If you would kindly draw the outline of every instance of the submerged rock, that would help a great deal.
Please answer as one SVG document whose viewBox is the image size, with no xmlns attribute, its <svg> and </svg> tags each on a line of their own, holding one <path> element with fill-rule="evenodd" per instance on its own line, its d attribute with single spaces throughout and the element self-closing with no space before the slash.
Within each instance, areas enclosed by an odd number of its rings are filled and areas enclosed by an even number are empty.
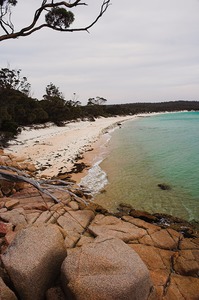
<svg viewBox="0 0 199 300">
<path fill-rule="evenodd" d="M 159 185 L 158 183 L 158 187 L 163 190 L 171 190 L 171 187 L 168 185 L 164 183 L 160 183 Z"/>
<path fill-rule="evenodd" d="M 157 220 L 157 218 L 153 215 L 147 212 L 138 210 L 131 210 L 129 214 L 131 216 L 135 218 L 138 218 L 151 223 L 154 222 L 158 221 Z"/>
</svg>

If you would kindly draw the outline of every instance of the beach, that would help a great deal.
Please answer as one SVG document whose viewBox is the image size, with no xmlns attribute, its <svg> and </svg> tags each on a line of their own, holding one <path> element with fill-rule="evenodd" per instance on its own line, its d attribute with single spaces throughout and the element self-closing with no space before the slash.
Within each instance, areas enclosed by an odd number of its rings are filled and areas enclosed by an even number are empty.
<svg viewBox="0 0 199 300">
<path fill-rule="evenodd" d="M 42 180 L 38 182 L 10 169 L 14 167 L 21 171 L 27 171 L 31 177 L 35 177 L 35 171 L 27 168 L 22 158 L 22 154 L 29 156 L 29 160 L 38 164 L 49 162 L 50 155 L 52 156 L 51 163 L 57 163 L 52 170 L 50 167 L 42 171 L 45 165 L 40 167 L 41 173 L 48 170 L 54 172 L 60 171 L 58 163 L 63 166 L 63 162 L 55 159 L 54 154 L 59 158 L 61 146 L 70 148 L 68 159 L 77 154 L 70 149 L 75 149 L 85 157 L 89 154 L 96 156 L 106 140 L 112 136 L 110 143 L 116 134 L 124 136 L 125 127 L 135 122 L 125 122 L 128 118 L 98 119 L 92 124 L 82 122 L 66 124 L 63 128 L 46 124 L 45 128 L 25 128 L 22 132 L 7 150 L 8 153 L 16 153 L 18 158 L 1 150 L 2 177 L 0 189 L 1 197 L 0 206 L 1 228 L 1 245 L 0 252 L 2 260 L 2 267 L 1 290 L 5 291 L 14 300 L 19 295 L 26 298 L 32 299 L 32 289 L 34 285 L 34 299 L 40 299 L 41 295 L 47 295 L 47 299 L 65 299 L 70 286 L 75 286 L 74 296 L 79 298 L 86 293 L 95 299 L 99 294 L 99 286 L 103 298 L 110 294 L 114 300 L 116 291 L 121 291 L 121 299 L 126 298 L 130 299 L 138 284 L 138 288 L 146 292 L 146 277 L 149 285 L 145 299 L 169 299 L 174 295 L 173 299 L 180 295 L 177 299 L 194 299 L 198 292 L 198 230 L 186 221 L 166 214 L 151 214 L 145 211 L 136 210 L 129 204 L 120 203 L 115 214 L 109 211 L 97 202 L 92 201 L 84 189 L 79 189 L 73 184 L 60 186 L 55 184 L 56 179 L 51 186 L 48 180 Z M 78 281 L 78 288 L 67 279 L 72 277 L 68 270 L 73 272 L 75 280 L 81 274 L 86 281 Z M 116 280 L 107 285 L 100 281 L 101 276 L 112 279 L 113 270 L 117 270 Z M 137 272 L 138 267 L 142 276 L 135 274 L 135 284 L 131 277 L 133 269 Z M 13 181 L 13 176 L 22 178 L 24 182 Z M 86 143 L 79 143 L 84 132 Z M 125 285 L 121 287 L 121 276 Z M 74 261 L 79 262 L 76 269 Z M 46 158 L 43 150 L 46 146 Z M 72 141 L 77 147 L 71 146 Z M 83 150 L 78 149 L 82 144 Z M 77 135 L 76 131 L 82 133 Z M 87 273 L 85 277 L 85 268 Z"/>
<path fill-rule="evenodd" d="M 12 154 L 19 158 L 23 158 L 28 162 L 32 163 L 36 166 L 38 176 L 51 177 L 71 171 L 74 165 L 74 163 L 83 158 L 87 153 L 87 161 L 89 161 L 88 156 L 94 155 L 99 146 L 98 142 L 104 135 L 104 134 L 117 127 L 122 122 L 136 118 L 136 116 L 115 116 L 117 117 L 99 118 L 95 119 L 95 121 L 77 121 L 66 123 L 64 127 L 59 127 L 53 124 L 37 125 L 30 127 L 24 127 L 19 135 L 12 141 L 10 143 L 9 147 L 5 149 L 5 152 Z"/>
</svg>

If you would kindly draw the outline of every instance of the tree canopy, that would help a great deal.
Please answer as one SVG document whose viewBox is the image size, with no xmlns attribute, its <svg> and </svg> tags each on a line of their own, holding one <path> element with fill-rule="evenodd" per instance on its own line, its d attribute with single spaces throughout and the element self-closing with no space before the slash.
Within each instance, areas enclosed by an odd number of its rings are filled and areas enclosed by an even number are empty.
<svg viewBox="0 0 199 300">
<path fill-rule="evenodd" d="M 27 36 L 43 28 L 49 28 L 58 31 L 66 32 L 83 31 L 88 31 L 103 15 L 107 9 L 110 4 L 110 0 L 102 0 L 101 7 L 96 17 L 90 23 L 83 27 L 75 28 L 70 27 L 75 19 L 74 14 L 71 10 L 79 6 L 86 6 L 88 5 L 81 0 L 69 0 L 68 2 L 64 1 L 46 0 L 42 0 L 40 5 L 33 14 L 33 20 L 23 28 L 17 31 L 15 29 L 15 25 L 12 21 L 12 17 L 14 13 L 14 9 L 18 2 L 17 0 L 0 0 L 0 41 L 9 39 L 13 39 L 24 36 Z"/>
<path fill-rule="evenodd" d="M 97 96 L 96 98 L 89 98 L 87 104 L 88 105 L 102 105 L 106 103 L 107 101 L 108 100 L 102 97 Z"/>
<path fill-rule="evenodd" d="M 131 115 L 140 113 L 144 113 L 166 111 L 193 110 L 199 110 L 199 101 L 183 101 L 154 103 L 139 103 L 119 104 L 115 105 L 107 104 L 107 100 L 104 98 L 99 96 L 88 99 L 87 104 L 83 106 L 78 100 L 78 96 L 74 92 L 71 98 L 67 100 L 57 86 L 51 82 L 46 86 L 44 95 L 41 100 L 30 97 L 30 85 L 27 80 L 27 78 L 21 75 L 21 69 L 17 70 L 6 68 L 2 68 L 0 71 L 0 146 L 5 145 L 8 140 L 18 133 L 22 126 L 52 122 L 59 126 L 63 125 L 68 121 L 80 119 L 93 121 L 98 117 L 102 116 L 105 117 L 119 115 Z"/>
<path fill-rule="evenodd" d="M 28 95 L 30 94 L 30 90 L 31 86 L 28 82 L 26 77 L 22 77 L 21 74 L 21 69 L 16 70 L 14 69 L 12 70 L 8 68 L 2 68 L 0 71 L 0 91 L 3 90 L 9 90 L 11 89 L 20 91 L 25 94 Z"/>
</svg>

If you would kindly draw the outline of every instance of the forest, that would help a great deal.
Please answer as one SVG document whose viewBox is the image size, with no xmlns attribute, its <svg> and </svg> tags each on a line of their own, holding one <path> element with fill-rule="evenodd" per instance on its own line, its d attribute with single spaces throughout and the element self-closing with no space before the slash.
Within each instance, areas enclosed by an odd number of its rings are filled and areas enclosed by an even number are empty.
<svg viewBox="0 0 199 300">
<path fill-rule="evenodd" d="M 21 77 L 21 70 L 12 70 L 8 68 L 2 68 L 0 71 L 0 129 L 1 145 L 3 145 L 10 139 L 16 136 L 20 131 L 22 126 L 29 126 L 35 124 L 43 124 L 47 122 L 52 122 L 59 126 L 63 126 L 65 122 L 73 120 L 94 120 L 99 117 L 107 117 L 119 115 L 132 115 L 142 113 L 173 111 L 178 111 L 185 110 L 189 111 L 194 110 L 199 110 L 199 101 L 189 101 L 183 100 L 154 103 L 143 103 L 111 104 L 107 104 L 107 100 L 102 97 L 89 98 L 86 105 L 82 105 L 76 98 L 74 93 L 72 99 L 68 100 L 65 99 L 62 93 L 53 83 L 47 85 L 45 94 L 41 100 L 32 98 L 30 92 L 31 86 L 28 82 L 26 77 Z"/>
</svg>

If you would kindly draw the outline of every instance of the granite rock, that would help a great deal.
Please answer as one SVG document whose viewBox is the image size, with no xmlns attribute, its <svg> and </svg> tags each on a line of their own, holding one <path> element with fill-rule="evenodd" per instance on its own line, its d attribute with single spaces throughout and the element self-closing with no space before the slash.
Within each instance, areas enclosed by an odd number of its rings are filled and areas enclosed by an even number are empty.
<svg viewBox="0 0 199 300">
<path fill-rule="evenodd" d="M 20 300 L 38 300 L 43 299 L 45 292 L 56 278 L 58 276 L 61 264 L 67 254 L 64 247 L 64 239 L 57 225 L 41 225 L 39 226 L 32 226 L 22 230 L 17 235 L 6 251 L 1 257 L 6 270 L 20 296 Z"/>
<path fill-rule="evenodd" d="M 91 233 L 95 236 L 100 236 L 104 235 L 113 237 L 118 238 L 126 242 L 129 242 L 140 238 L 147 234 L 146 230 L 142 228 L 137 227 L 133 224 L 124 221 L 113 216 L 111 216 L 97 215 L 93 221 L 88 228 Z"/>
<path fill-rule="evenodd" d="M 3 300 L 17 300 L 17 298 L 13 291 L 5 284 L 1 277 L 0 278 L 0 299 Z"/>
<path fill-rule="evenodd" d="M 85 244 L 81 247 L 68 250 L 67 256 L 62 265 L 61 272 L 62 284 L 68 299 L 91 300 L 122 300 L 126 299 L 137 300 L 144 300 L 148 298 L 152 285 L 150 279 L 148 270 L 145 265 L 136 252 L 131 249 L 122 241 L 118 239 L 110 237 L 104 237 L 100 238 L 97 238 L 93 243 Z"/>
</svg>

